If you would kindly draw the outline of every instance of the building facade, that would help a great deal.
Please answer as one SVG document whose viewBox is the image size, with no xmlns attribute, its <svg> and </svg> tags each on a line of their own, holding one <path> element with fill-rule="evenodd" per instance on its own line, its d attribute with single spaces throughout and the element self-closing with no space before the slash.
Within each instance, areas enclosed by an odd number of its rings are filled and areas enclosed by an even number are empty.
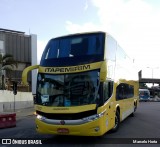
<svg viewBox="0 0 160 147">
<path fill-rule="evenodd" d="M 5 29 L 0 28 L 0 53 L 3 54 L 8 54 L 12 55 L 15 61 L 17 61 L 18 65 L 19 66 L 15 67 L 13 71 L 6 71 L 5 74 L 5 79 L 11 78 L 10 79 L 13 81 L 21 82 L 22 76 L 22 70 L 28 66 L 37 64 L 37 36 L 33 34 L 29 35 L 26 35 L 25 32 L 18 31 Z M 31 86 L 32 77 L 33 78 L 35 79 L 36 78 L 31 76 L 30 75 L 28 80 Z M 34 82 L 33 83 L 34 85 Z"/>
</svg>

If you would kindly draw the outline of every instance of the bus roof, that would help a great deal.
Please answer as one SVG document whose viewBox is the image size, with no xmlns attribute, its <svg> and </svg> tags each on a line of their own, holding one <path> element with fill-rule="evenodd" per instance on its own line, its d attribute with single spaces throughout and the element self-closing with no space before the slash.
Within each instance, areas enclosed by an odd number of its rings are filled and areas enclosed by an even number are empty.
<svg viewBox="0 0 160 147">
<path fill-rule="evenodd" d="M 75 35 L 75 36 L 78 35 L 93 34 L 96 33 L 104 33 L 108 35 L 110 35 L 108 33 L 101 31 L 94 31 L 92 32 L 87 32 L 75 33 L 66 35 L 53 38 L 51 39 L 61 38 L 65 37 L 69 37 Z"/>
</svg>

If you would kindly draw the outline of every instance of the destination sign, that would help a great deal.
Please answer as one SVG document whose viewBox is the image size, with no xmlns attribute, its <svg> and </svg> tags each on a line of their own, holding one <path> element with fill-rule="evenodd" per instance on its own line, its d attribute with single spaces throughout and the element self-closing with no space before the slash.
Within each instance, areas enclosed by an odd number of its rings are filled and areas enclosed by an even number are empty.
<svg viewBox="0 0 160 147">
<path fill-rule="evenodd" d="M 95 63 L 87 64 L 75 66 L 63 67 L 45 67 L 39 66 L 39 73 L 46 73 L 55 74 L 70 73 L 82 72 L 92 70 L 101 68 L 102 62 L 97 62 Z"/>
</svg>

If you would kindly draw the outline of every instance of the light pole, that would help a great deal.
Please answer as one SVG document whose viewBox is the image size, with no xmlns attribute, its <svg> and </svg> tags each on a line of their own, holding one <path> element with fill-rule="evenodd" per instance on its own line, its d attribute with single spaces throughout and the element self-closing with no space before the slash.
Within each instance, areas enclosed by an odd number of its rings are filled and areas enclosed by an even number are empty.
<svg viewBox="0 0 160 147">
<path fill-rule="evenodd" d="M 151 67 L 147 67 L 147 68 L 151 69 L 152 73 L 152 81 L 153 79 L 153 68 Z M 153 85 L 154 88 L 154 82 L 152 83 Z"/>
<path fill-rule="evenodd" d="M 155 92 L 154 83 L 153 77 L 154 79 L 153 75 L 154 77 L 153 72 L 153 70 L 156 69 L 160 68 L 158 67 L 153 67 L 155 68 L 151 67 L 146 67 L 149 68 L 152 70 L 152 76 L 153 84 L 152 82 L 153 86 L 152 88 L 153 90 L 153 96 L 155 96 Z"/>
<path fill-rule="evenodd" d="M 146 67 L 149 68 L 152 70 L 152 79 L 153 81 L 154 77 L 153 73 L 154 74 L 153 70 L 154 72 L 154 69 L 158 69 L 160 67 L 153 67 L 155 68 L 151 67 Z M 154 82 L 152 83 L 153 85 L 154 87 Z"/>
</svg>

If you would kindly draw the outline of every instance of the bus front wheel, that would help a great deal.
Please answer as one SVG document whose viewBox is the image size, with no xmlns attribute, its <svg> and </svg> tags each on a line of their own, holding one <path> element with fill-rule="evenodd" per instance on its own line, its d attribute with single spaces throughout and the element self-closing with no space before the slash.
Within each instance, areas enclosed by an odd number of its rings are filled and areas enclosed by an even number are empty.
<svg viewBox="0 0 160 147">
<path fill-rule="evenodd" d="M 120 115 L 118 110 L 116 111 L 115 120 L 115 124 L 112 130 L 112 132 L 116 132 L 118 130 L 120 123 Z"/>
<path fill-rule="evenodd" d="M 134 117 L 134 112 L 135 112 L 137 108 L 137 104 L 135 102 L 134 105 L 134 109 L 133 107 L 134 110 L 132 114 L 131 112 L 131 117 Z"/>
</svg>

